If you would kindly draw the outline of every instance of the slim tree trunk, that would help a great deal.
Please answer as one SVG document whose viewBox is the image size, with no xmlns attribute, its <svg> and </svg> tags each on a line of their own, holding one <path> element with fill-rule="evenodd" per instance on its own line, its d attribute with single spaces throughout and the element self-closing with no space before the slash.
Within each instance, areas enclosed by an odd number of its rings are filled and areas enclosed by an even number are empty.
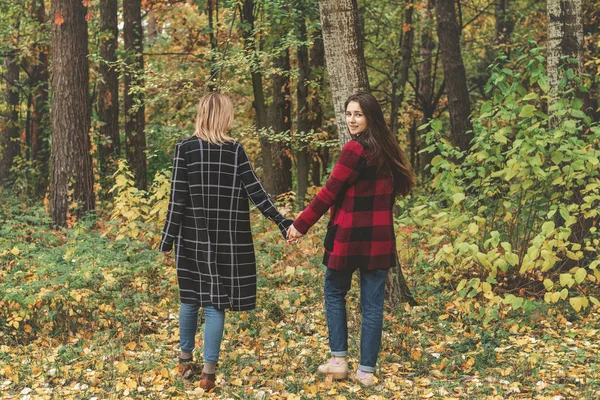
<svg viewBox="0 0 600 400">
<path fill-rule="evenodd" d="M 313 45 L 310 51 L 310 62 L 311 80 L 317 83 L 317 89 L 311 97 L 310 105 L 311 117 L 310 115 L 311 129 L 316 132 L 322 131 L 323 111 L 320 98 L 320 94 L 324 85 L 325 64 L 324 55 L 324 48 L 321 30 L 316 30 L 313 35 Z M 323 152 L 329 150 L 325 148 L 319 148 L 318 154 L 314 154 L 311 158 L 311 180 L 313 185 L 317 186 L 321 186 L 321 161 L 323 158 Z"/>
<path fill-rule="evenodd" d="M 52 129 L 52 171 L 50 191 L 50 214 L 56 226 L 65 226 L 72 211 L 78 216 L 94 208 L 93 175 L 90 139 L 89 135 L 90 119 L 88 86 L 89 82 L 88 47 L 88 34 L 85 8 L 80 0 L 52 0 L 52 14 L 54 18 L 52 29 L 52 79 L 51 83 L 52 105 L 51 111 Z M 73 202 L 78 206 L 72 210 Z"/>
<path fill-rule="evenodd" d="M 325 57 L 339 137 L 341 146 L 351 139 L 346 126 L 344 104 L 349 95 L 359 90 L 368 91 L 369 85 L 362 41 L 360 35 L 358 9 L 356 0 L 323 0 L 319 2 Z"/>
<path fill-rule="evenodd" d="M 548 46 L 547 53 L 548 71 L 551 96 L 559 97 L 559 83 L 563 76 L 562 73 L 568 69 L 573 69 L 576 76 L 581 76 L 583 68 L 583 35 L 582 12 L 582 4 L 581 0 L 547 0 L 548 27 Z M 575 63 L 570 62 L 565 56 L 575 60 Z"/>
<path fill-rule="evenodd" d="M 242 24 L 242 35 L 244 39 L 244 50 L 250 65 L 254 100 L 253 104 L 256 114 L 256 127 L 259 132 L 267 126 L 267 110 L 265 100 L 263 85 L 263 77 L 258 68 L 256 42 L 254 28 L 254 11 L 255 5 L 254 0 L 244 0 L 240 8 L 240 17 Z M 271 145 L 266 137 L 260 137 L 262 166 L 263 171 L 262 182 L 268 187 L 273 180 L 274 172 L 272 168 L 273 163 L 272 160 Z"/>
<path fill-rule="evenodd" d="M 454 144 L 464 151 L 469 150 L 472 133 L 468 133 L 472 128 L 469 118 L 470 112 L 470 103 L 465 70 L 462 57 L 460 43 L 461 28 L 457 21 L 454 0 L 436 0 L 437 30 L 443 65 L 445 81 L 447 86 L 448 106 L 450 113 L 451 131 Z"/>
<path fill-rule="evenodd" d="M 4 94 L 4 99 L 8 109 L 7 115 L 4 119 L 1 145 L 2 151 L 2 157 L 0 160 L 0 185 L 10 179 L 10 169 L 13 165 L 14 158 L 18 155 L 20 150 L 19 135 L 19 125 L 18 121 L 20 96 L 17 84 L 18 84 L 20 67 L 13 54 L 9 53 L 4 60 L 6 87 Z"/>
<path fill-rule="evenodd" d="M 496 4 L 495 9 L 496 17 L 495 26 L 496 44 L 507 44 L 509 40 L 513 30 L 514 26 L 514 22 L 510 13 L 509 4 L 510 6 L 510 0 L 496 0 Z"/>
<path fill-rule="evenodd" d="M 156 16 L 156 12 L 153 10 L 149 10 L 147 14 L 147 38 L 149 43 L 153 43 L 158 37 L 158 29 Z"/>
<path fill-rule="evenodd" d="M 209 38 L 211 50 L 210 57 L 210 76 L 208 86 L 208 90 L 212 92 L 216 90 L 217 86 L 216 82 L 218 81 L 219 77 L 219 70 L 216 65 L 216 52 L 218 48 L 217 41 L 214 31 L 213 15 L 216 7 L 214 3 L 219 0 L 206 0 L 207 6 L 208 25 L 209 31 Z"/>
<path fill-rule="evenodd" d="M 144 69 L 143 50 L 143 33 L 141 17 L 141 0 L 125 0 L 123 6 L 124 30 L 124 46 L 127 53 L 127 70 L 124 80 L 124 106 L 126 142 L 125 143 L 127 159 L 135 179 L 135 186 L 139 189 L 145 190 L 147 185 L 146 151 L 145 126 L 145 109 L 143 101 L 143 73 Z"/>
<path fill-rule="evenodd" d="M 100 81 L 98 87 L 98 116 L 100 123 L 99 133 L 100 141 L 98 146 L 99 160 L 101 176 L 110 176 L 114 170 L 114 163 L 120 154 L 120 140 L 118 118 L 119 114 L 118 91 L 118 72 L 113 64 L 117 59 L 116 54 L 118 33 L 117 16 L 117 0 L 100 0 L 100 40 L 100 52 L 101 60 L 99 66 Z"/>
<path fill-rule="evenodd" d="M 398 116 L 399 110 L 404 99 L 405 87 L 408 80 L 409 69 L 411 64 L 414 39 L 414 33 L 412 20 L 414 8 L 411 3 L 405 7 L 404 18 L 404 23 L 408 30 L 403 33 L 401 42 L 399 48 L 399 57 L 400 61 L 395 69 L 399 72 L 395 76 L 392 83 L 392 90 L 393 94 L 391 104 L 391 119 L 390 128 L 393 134 L 397 136 L 399 131 Z"/>
<path fill-rule="evenodd" d="M 272 102 L 269 109 L 269 125 L 274 131 L 275 135 L 282 135 L 289 134 L 291 127 L 291 115 L 290 84 L 289 75 L 290 67 L 289 50 L 287 49 L 274 59 L 274 66 L 282 72 L 273 75 L 273 93 Z M 286 142 L 278 141 L 271 144 L 272 157 L 273 179 L 265 185 L 270 193 L 277 195 L 291 190 L 292 184 L 292 175 L 291 171 L 292 165 L 289 146 Z"/>
<path fill-rule="evenodd" d="M 45 42 L 37 44 L 37 64 L 32 70 L 30 86 L 33 88 L 32 99 L 31 124 L 31 157 L 39 171 L 39 178 L 36 185 L 36 193 L 41 196 L 46 192 L 49 175 L 49 163 L 50 153 L 49 138 L 50 126 L 48 100 L 49 72 L 48 54 L 49 52 L 48 44 Z M 44 0 L 32 0 L 32 11 L 33 17 L 39 23 L 44 31 L 47 22 Z"/>
<path fill-rule="evenodd" d="M 297 86 L 297 106 L 298 114 L 297 118 L 296 143 L 297 148 L 295 153 L 297 168 L 297 202 L 300 207 L 303 206 L 309 183 L 309 177 L 310 157 L 306 135 L 311 129 L 310 112 L 308 100 L 310 75 L 309 52 L 307 43 L 308 39 L 304 14 L 297 19 L 297 27 L 301 44 L 297 48 L 297 55 L 299 75 Z"/>
<path fill-rule="evenodd" d="M 427 123 L 433 116 L 434 111 L 433 94 L 433 77 L 432 73 L 434 41 L 433 40 L 433 18 L 432 13 L 433 5 L 432 0 L 428 0 L 426 6 L 422 12 L 421 36 L 420 45 L 420 59 L 417 101 L 420 106 L 423 113 L 420 125 Z M 426 166 L 430 165 L 434 155 L 430 153 L 422 153 L 420 162 L 421 168 L 421 173 L 427 174 Z M 425 142 L 425 137 L 421 136 L 418 141 L 424 146 Z M 423 135 L 425 135 L 426 131 L 421 131 Z"/>
</svg>

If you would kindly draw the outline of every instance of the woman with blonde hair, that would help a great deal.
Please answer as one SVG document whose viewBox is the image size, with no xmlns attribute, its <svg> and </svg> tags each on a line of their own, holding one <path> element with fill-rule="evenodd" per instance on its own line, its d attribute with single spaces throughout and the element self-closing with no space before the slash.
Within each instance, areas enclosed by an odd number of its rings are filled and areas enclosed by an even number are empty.
<svg viewBox="0 0 600 400">
<path fill-rule="evenodd" d="M 178 282 L 180 291 L 180 352 L 178 368 L 180 374 L 187 379 L 193 373 L 192 354 L 194 350 L 199 308 L 203 307 L 205 314 L 204 347 L 204 363 L 199 385 L 207 391 L 215 387 L 215 371 L 219 356 L 224 327 L 224 310 L 238 311 L 254 309 L 256 304 L 256 264 L 249 217 L 249 198 L 267 218 L 276 223 L 285 239 L 291 221 L 285 219 L 274 206 L 254 172 L 244 149 L 238 142 L 227 134 L 232 125 L 234 110 L 230 98 L 224 94 L 212 93 L 203 97 L 199 103 L 194 136 L 177 143 L 175 149 L 169 208 L 159 249 L 169 255 L 175 243 Z"/>
</svg>

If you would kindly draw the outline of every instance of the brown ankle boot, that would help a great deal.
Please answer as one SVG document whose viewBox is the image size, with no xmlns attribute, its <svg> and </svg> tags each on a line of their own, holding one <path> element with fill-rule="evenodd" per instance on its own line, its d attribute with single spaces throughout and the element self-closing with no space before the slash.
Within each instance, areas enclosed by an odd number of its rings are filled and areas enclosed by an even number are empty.
<svg viewBox="0 0 600 400">
<path fill-rule="evenodd" d="M 216 379 L 216 374 L 210 374 L 203 372 L 202 371 L 200 378 L 200 382 L 199 386 L 203 389 L 207 391 L 209 391 L 213 389 L 216 385 L 215 383 Z"/>
</svg>

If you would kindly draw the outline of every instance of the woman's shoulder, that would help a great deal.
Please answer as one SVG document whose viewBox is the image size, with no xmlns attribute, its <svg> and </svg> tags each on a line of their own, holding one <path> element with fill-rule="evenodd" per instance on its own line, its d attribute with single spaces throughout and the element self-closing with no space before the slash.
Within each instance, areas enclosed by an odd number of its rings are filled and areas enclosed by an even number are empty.
<svg viewBox="0 0 600 400">
<path fill-rule="evenodd" d="M 365 150 L 365 146 L 361 143 L 358 141 L 354 139 L 352 139 L 345 144 L 342 150 L 343 151 L 348 151 L 361 155 L 363 154 Z"/>
</svg>

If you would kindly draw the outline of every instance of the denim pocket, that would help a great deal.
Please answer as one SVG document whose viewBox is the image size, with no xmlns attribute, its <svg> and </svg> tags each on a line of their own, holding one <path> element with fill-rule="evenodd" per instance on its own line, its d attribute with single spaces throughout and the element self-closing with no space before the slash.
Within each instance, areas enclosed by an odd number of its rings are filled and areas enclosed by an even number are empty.
<svg viewBox="0 0 600 400">
<path fill-rule="evenodd" d="M 338 226 L 338 224 L 334 224 L 336 225 L 328 225 L 327 230 L 324 241 L 324 247 L 326 251 L 332 252 L 333 250 L 335 237 Z"/>
</svg>

